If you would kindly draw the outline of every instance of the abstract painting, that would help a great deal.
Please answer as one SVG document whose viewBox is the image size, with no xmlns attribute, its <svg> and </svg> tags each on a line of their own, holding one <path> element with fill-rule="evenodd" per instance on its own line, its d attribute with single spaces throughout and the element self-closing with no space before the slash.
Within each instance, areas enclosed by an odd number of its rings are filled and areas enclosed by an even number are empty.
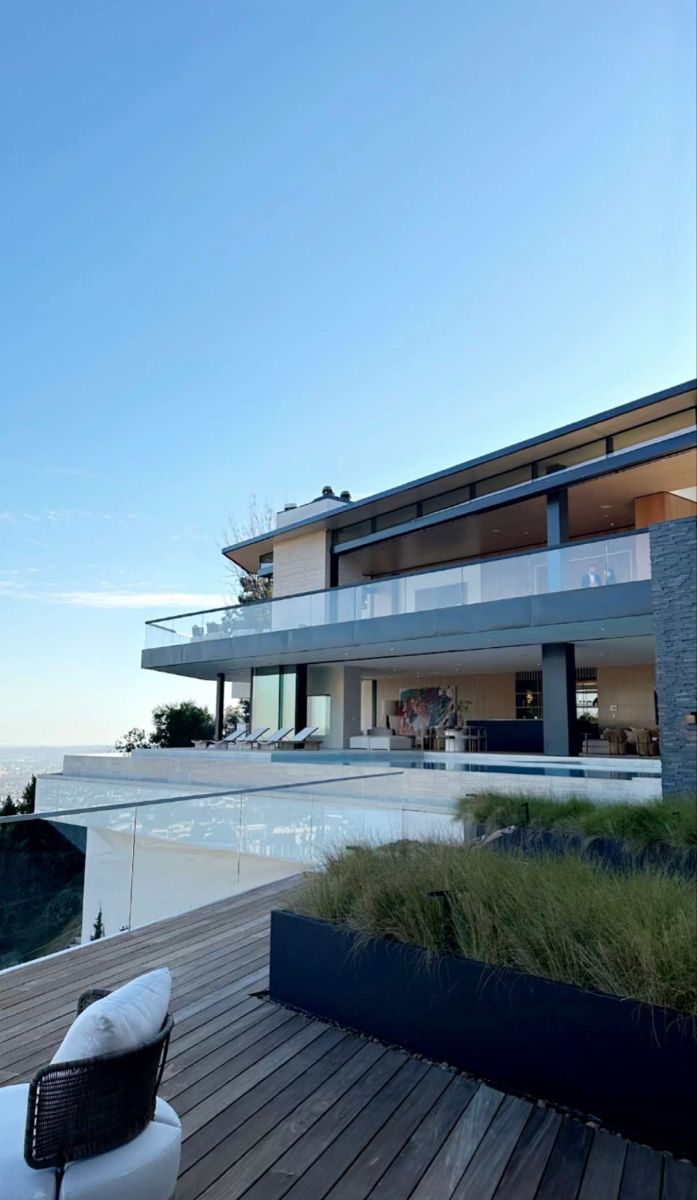
<svg viewBox="0 0 697 1200">
<path fill-rule="evenodd" d="M 412 688 L 401 690 L 399 700 L 400 734 L 417 734 L 433 728 L 447 728 L 456 724 L 457 712 L 455 687 L 441 687 Z"/>
</svg>

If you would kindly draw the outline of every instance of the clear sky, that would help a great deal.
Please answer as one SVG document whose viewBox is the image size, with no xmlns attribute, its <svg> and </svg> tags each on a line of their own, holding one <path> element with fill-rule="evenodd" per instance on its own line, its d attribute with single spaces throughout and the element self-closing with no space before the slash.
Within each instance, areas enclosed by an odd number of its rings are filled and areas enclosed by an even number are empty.
<svg viewBox="0 0 697 1200">
<path fill-rule="evenodd" d="M 149 617 L 215 604 L 230 585 L 220 553 L 229 512 L 243 518 L 251 491 L 274 505 L 309 499 L 326 483 L 361 496 L 683 380 L 694 375 L 694 36 L 692 0 L 496 0 L 71 0 L 24 0 L 4 7 L 0 82 L 1 144 L 0 742 L 105 742 L 147 719 L 153 703 L 191 695 L 212 702 L 212 687 L 139 671 L 143 623 Z"/>
</svg>

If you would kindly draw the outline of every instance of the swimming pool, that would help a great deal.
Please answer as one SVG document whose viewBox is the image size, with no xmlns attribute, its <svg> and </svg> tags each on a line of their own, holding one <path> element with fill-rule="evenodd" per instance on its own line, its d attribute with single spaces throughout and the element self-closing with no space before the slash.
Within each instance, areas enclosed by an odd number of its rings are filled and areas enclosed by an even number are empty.
<svg viewBox="0 0 697 1200">
<path fill-rule="evenodd" d="M 500 762 L 465 760 L 455 755 L 438 758 L 411 756 L 407 754 L 375 751 L 362 752 L 359 759 L 355 754 L 329 751 L 313 752 L 278 751 L 271 754 L 271 761 L 276 763 L 291 762 L 297 764 L 301 756 L 314 765 L 333 764 L 354 767 L 364 764 L 380 764 L 406 769 L 478 774 L 509 775 L 570 779 L 629 780 L 652 778 L 660 775 L 660 765 L 654 769 L 625 767 L 596 764 L 592 766 L 583 764 L 568 766 L 555 762 L 547 764 L 536 761 L 530 763 L 513 758 Z"/>
</svg>

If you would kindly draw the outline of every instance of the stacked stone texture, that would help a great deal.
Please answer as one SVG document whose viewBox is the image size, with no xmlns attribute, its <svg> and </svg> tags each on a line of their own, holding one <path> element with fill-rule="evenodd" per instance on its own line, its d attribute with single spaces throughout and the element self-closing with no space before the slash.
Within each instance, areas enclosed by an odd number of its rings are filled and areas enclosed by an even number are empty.
<svg viewBox="0 0 697 1200">
<path fill-rule="evenodd" d="M 655 630 L 656 670 L 664 796 L 697 795 L 697 726 L 687 719 L 697 712 L 697 519 L 688 517 L 655 525 L 651 527 L 652 604 Z"/>
</svg>

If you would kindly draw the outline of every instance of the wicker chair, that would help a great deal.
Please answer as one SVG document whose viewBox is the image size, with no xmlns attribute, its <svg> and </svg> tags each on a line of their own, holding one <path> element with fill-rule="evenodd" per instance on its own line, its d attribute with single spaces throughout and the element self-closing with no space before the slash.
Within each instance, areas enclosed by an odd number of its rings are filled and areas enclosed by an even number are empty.
<svg viewBox="0 0 697 1200">
<path fill-rule="evenodd" d="M 603 738 L 608 741 L 608 748 L 611 755 L 627 754 L 627 737 L 623 730 L 607 729 L 603 731 Z"/>
<path fill-rule="evenodd" d="M 82 1200 L 172 1200 L 180 1161 L 181 1128 L 178 1118 L 169 1105 L 157 1098 L 173 1024 L 169 1014 L 157 1036 L 133 1050 L 67 1062 L 54 1062 L 39 1069 L 29 1084 L 0 1088 L 0 1196 L 20 1200 Z M 78 1012 L 109 993 L 91 990 L 80 997 Z M 21 1127 L 24 1131 L 24 1153 L 21 1157 Z"/>
</svg>

